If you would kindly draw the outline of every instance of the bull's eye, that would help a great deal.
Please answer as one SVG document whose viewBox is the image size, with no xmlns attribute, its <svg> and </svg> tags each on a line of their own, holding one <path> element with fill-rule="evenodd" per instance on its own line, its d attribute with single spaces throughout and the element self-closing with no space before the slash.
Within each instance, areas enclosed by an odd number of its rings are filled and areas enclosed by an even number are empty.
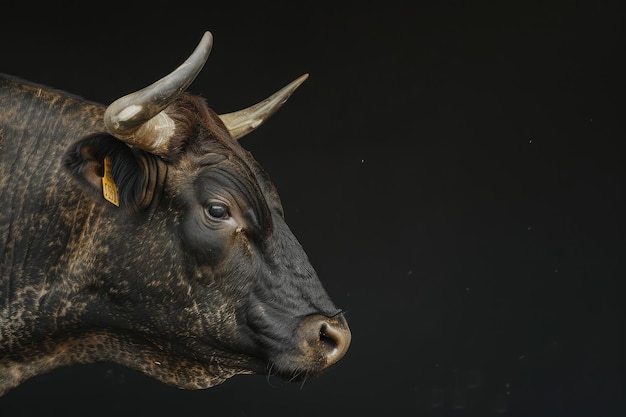
<svg viewBox="0 0 626 417">
<path fill-rule="evenodd" d="M 211 203 L 207 206 L 206 211 L 209 216 L 214 219 L 219 219 L 223 220 L 229 218 L 229 209 L 225 204 L 221 203 Z"/>
</svg>

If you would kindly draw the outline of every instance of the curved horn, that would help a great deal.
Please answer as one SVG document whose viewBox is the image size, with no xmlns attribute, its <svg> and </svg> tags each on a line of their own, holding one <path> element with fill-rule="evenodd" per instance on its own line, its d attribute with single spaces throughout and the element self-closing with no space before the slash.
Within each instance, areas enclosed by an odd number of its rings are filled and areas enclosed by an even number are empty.
<svg viewBox="0 0 626 417">
<path fill-rule="evenodd" d="M 294 91 L 308 78 L 308 74 L 304 74 L 289 84 L 266 99 L 250 107 L 235 112 L 218 115 L 227 128 L 232 138 L 236 140 L 244 136 L 257 128 L 277 111 L 287 100 Z"/>
<path fill-rule="evenodd" d="M 181 93 L 190 85 L 203 67 L 210 53 L 213 41 L 212 34 L 206 31 L 197 47 L 185 62 L 172 72 L 154 83 L 140 90 L 122 97 L 110 104 L 106 110 L 104 117 L 105 126 L 110 133 L 125 142 L 156 154 L 162 154 L 166 152 L 168 147 L 168 140 L 174 132 L 175 125 L 172 119 L 162 111 Z"/>
</svg>

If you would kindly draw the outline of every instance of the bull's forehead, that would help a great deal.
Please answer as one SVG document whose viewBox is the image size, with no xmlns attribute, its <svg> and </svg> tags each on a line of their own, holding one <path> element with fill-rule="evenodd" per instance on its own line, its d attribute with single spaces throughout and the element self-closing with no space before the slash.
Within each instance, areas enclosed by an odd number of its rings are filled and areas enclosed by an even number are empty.
<svg viewBox="0 0 626 417">
<path fill-rule="evenodd" d="M 211 135 L 197 139 L 203 141 L 202 146 L 193 146 L 195 152 L 188 152 L 177 162 L 170 166 L 173 193 L 177 195 L 183 193 L 183 198 L 190 202 L 194 199 L 196 204 L 207 203 L 206 199 L 217 194 L 227 195 L 231 197 L 241 209 L 253 211 L 256 218 L 267 225 L 271 224 L 272 213 L 282 215 L 282 207 L 278 193 L 268 174 L 255 159 L 250 152 L 243 148 L 240 144 L 229 137 L 217 137 Z"/>
<path fill-rule="evenodd" d="M 222 169 L 230 173 L 234 178 L 239 180 L 244 183 L 248 183 L 258 188 L 260 192 L 271 205 L 279 203 L 278 193 L 268 174 L 256 160 L 250 152 L 245 149 L 236 141 L 229 138 L 222 138 L 222 140 L 216 141 L 209 151 L 197 156 L 196 163 L 197 168 L 201 171 L 211 170 L 217 168 Z"/>
</svg>

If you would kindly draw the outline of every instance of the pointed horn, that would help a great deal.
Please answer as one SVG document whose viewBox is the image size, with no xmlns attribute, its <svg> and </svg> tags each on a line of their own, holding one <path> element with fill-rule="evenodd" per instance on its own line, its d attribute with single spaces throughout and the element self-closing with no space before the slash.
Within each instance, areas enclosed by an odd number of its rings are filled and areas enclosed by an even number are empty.
<svg viewBox="0 0 626 417">
<path fill-rule="evenodd" d="M 233 139 L 237 140 L 254 130 L 272 116 L 287 100 L 294 91 L 308 78 L 308 74 L 304 74 L 268 98 L 250 107 L 235 112 L 218 115 L 224 123 Z"/>
<path fill-rule="evenodd" d="M 174 132 L 175 126 L 173 120 L 162 111 L 191 84 L 203 67 L 207 60 L 212 47 L 213 40 L 211 32 L 206 31 L 197 47 L 185 62 L 172 72 L 154 83 L 140 90 L 120 98 L 109 105 L 105 113 L 104 122 L 107 129 L 113 135 L 129 144 L 157 154 L 162 154 L 167 151 L 170 138 Z"/>
</svg>

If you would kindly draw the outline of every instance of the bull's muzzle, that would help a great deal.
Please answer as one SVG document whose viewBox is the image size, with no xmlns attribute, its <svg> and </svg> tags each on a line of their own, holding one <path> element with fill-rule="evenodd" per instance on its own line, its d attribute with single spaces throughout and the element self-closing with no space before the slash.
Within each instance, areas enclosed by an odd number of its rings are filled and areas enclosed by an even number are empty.
<svg viewBox="0 0 626 417">
<path fill-rule="evenodd" d="M 322 370 L 337 362 L 344 356 L 347 351 L 351 341 L 351 332 L 343 315 L 339 314 L 332 317 L 328 317 L 320 314 L 316 314 L 307 317 L 302 320 L 297 329 L 297 337 L 301 342 L 302 362 Z"/>
</svg>

